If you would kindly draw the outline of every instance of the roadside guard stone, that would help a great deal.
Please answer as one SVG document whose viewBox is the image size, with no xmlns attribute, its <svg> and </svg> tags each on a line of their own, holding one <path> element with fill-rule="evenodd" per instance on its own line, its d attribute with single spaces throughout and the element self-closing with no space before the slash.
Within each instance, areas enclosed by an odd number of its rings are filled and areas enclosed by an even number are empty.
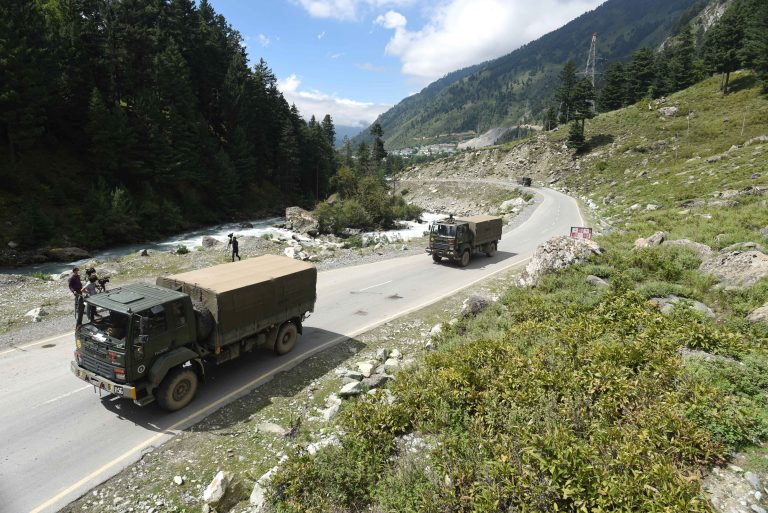
<svg viewBox="0 0 768 513">
<path fill-rule="evenodd" d="M 362 388 L 360 382 L 351 382 L 353 383 L 348 383 L 343 386 L 340 390 L 338 395 L 343 398 L 351 397 L 359 395 L 362 393 Z"/>
</svg>

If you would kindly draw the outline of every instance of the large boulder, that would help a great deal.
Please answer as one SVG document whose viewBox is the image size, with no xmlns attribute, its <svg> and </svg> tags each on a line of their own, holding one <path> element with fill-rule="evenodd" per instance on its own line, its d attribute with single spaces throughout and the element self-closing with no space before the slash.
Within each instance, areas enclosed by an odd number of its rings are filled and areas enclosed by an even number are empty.
<svg viewBox="0 0 768 513">
<path fill-rule="evenodd" d="M 285 212 L 286 222 L 286 227 L 291 230 L 301 233 L 305 233 L 313 237 L 319 235 L 319 222 L 311 213 L 299 207 L 288 207 Z"/>
<path fill-rule="evenodd" d="M 602 250 L 598 244 L 591 240 L 574 238 L 566 236 L 559 236 L 548 240 L 537 247 L 530 262 L 518 280 L 519 286 L 535 286 L 544 275 L 573 265 L 586 262 L 592 254 L 601 254 Z"/>
<path fill-rule="evenodd" d="M 713 253 L 712 249 L 707 245 L 686 239 L 680 239 L 678 240 L 668 240 L 664 242 L 664 245 L 683 247 L 691 250 L 694 252 L 703 260 L 711 257 Z"/>
<path fill-rule="evenodd" d="M 219 471 L 203 493 L 203 499 L 206 503 L 215 505 L 222 501 L 227 491 L 227 490 L 233 479 L 233 475 L 231 472 Z"/>
<path fill-rule="evenodd" d="M 699 268 L 702 273 L 714 275 L 725 287 L 741 289 L 750 287 L 762 278 L 768 277 L 768 255 L 758 251 L 736 251 L 713 256 L 702 263 Z"/>
<path fill-rule="evenodd" d="M 66 247 L 64 248 L 52 248 L 44 251 L 45 256 L 54 261 L 68 262 L 86 259 L 92 257 L 86 250 L 75 247 Z"/>
</svg>

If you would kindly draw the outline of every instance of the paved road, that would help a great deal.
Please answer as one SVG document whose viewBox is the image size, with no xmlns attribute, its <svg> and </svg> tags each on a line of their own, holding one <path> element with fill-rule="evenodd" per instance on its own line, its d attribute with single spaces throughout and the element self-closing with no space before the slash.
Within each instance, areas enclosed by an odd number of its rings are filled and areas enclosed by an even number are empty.
<svg viewBox="0 0 768 513">
<path fill-rule="evenodd" d="M 0 352 L 0 509 L 1 513 L 48 512 L 57 510 L 141 457 L 144 452 L 165 442 L 175 433 L 297 363 L 308 356 L 396 317 L 423 307 L 491 275 L 525 262 L 539 243 L 555 235 L 567 234 L 570 226 L 583 223 L 576 203 L 572 198 L 548 189 L 537 189 L 542 201 L 527 220 L 505 235 L 495 257 L 476 256 L 467 268 L 435 263 L 426 255 L 417 255 L 319 273 L 316 311 L 306 323 L 305 333 L 295 351 L 281 358 L 267 353 L 231 362 L 224 371 L 214 371 L 189 408 L 172 414 L 164 413 L 153 405 L 141 409 L 129 402 L 100 398 L 93 389 L 70 374 L 69 367 L 73 347 L 72 334 L 66 334 Z"/>
</svg>

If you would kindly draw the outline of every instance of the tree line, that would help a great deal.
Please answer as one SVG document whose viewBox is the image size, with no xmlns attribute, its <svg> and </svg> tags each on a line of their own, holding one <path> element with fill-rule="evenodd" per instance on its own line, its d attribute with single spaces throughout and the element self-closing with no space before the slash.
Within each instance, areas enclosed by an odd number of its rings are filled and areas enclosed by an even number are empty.
<svg viewBox="0 0 768 513">
<path fill-rule="evenodd" d="M 187 227 L 271 211 L 293 203 L 311 204 L 331 192 L 331 177 L 336 173 L 335 130 L 331 116 L 306 121 L 278 90 L 276 76 L 263 60 L 250 67 L 241 35 L 205 0 L 98 0 L 5 0 L 0 6 L 0 218 L 14 221 L 0 225 L 0 238 L 31 247 L 52 243 L 95 247 L 151 238 Z"/>
</svg>

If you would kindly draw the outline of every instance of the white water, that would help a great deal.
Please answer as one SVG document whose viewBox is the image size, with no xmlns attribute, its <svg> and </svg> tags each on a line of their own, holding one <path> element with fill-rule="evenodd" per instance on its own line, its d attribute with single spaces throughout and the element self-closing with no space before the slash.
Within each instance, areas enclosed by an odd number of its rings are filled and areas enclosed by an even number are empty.
<svg viewBox="0 0 768 513">
<path fill-rule="evenodd" d="M 101 262 L 138 252 L 143 249 L 151 251 L 170 251 L 184 244 L 190 251 L 202 245 L 203 236 L 210 236 L 222 242 L 228 242 L 228 234 L 233 233 L 236 237 L 251 236 L 259 237 L 266 234 L 279 235 L 289 238 L 297 234 L 289 230 L 276 228 L 272 225 L 283 222 L 284 218 L 270 218 L 250 221 L 252 228 L 240 228 L 244 223 L 228 223 L 182 233 L 162 241 L 142 244 L 138 243 L 110 248 L 94 254 L 91 258 L 69 262 L 49 262 L 14 268 L 0 268 L 0 273 L 9 274 L 22 274 L 43 273 L 56 278 L 63 273 L 70 271 L 75 266 L 81 266 L 95 260 Z M 386 240 L 391 242 L 404 241 L 422 236 L 428 228 L 431 221 L 445 217 L 437 214 L 426 213 L 422 214 L 422 223 L 407 221 L 399 224 L 407 226 L 401 229 L 377 232 L 369 232 L 364 234 L 365 239 Z M 311 244 L 311 239 L 301 236 L 302 242 Z"/>
</svg>

